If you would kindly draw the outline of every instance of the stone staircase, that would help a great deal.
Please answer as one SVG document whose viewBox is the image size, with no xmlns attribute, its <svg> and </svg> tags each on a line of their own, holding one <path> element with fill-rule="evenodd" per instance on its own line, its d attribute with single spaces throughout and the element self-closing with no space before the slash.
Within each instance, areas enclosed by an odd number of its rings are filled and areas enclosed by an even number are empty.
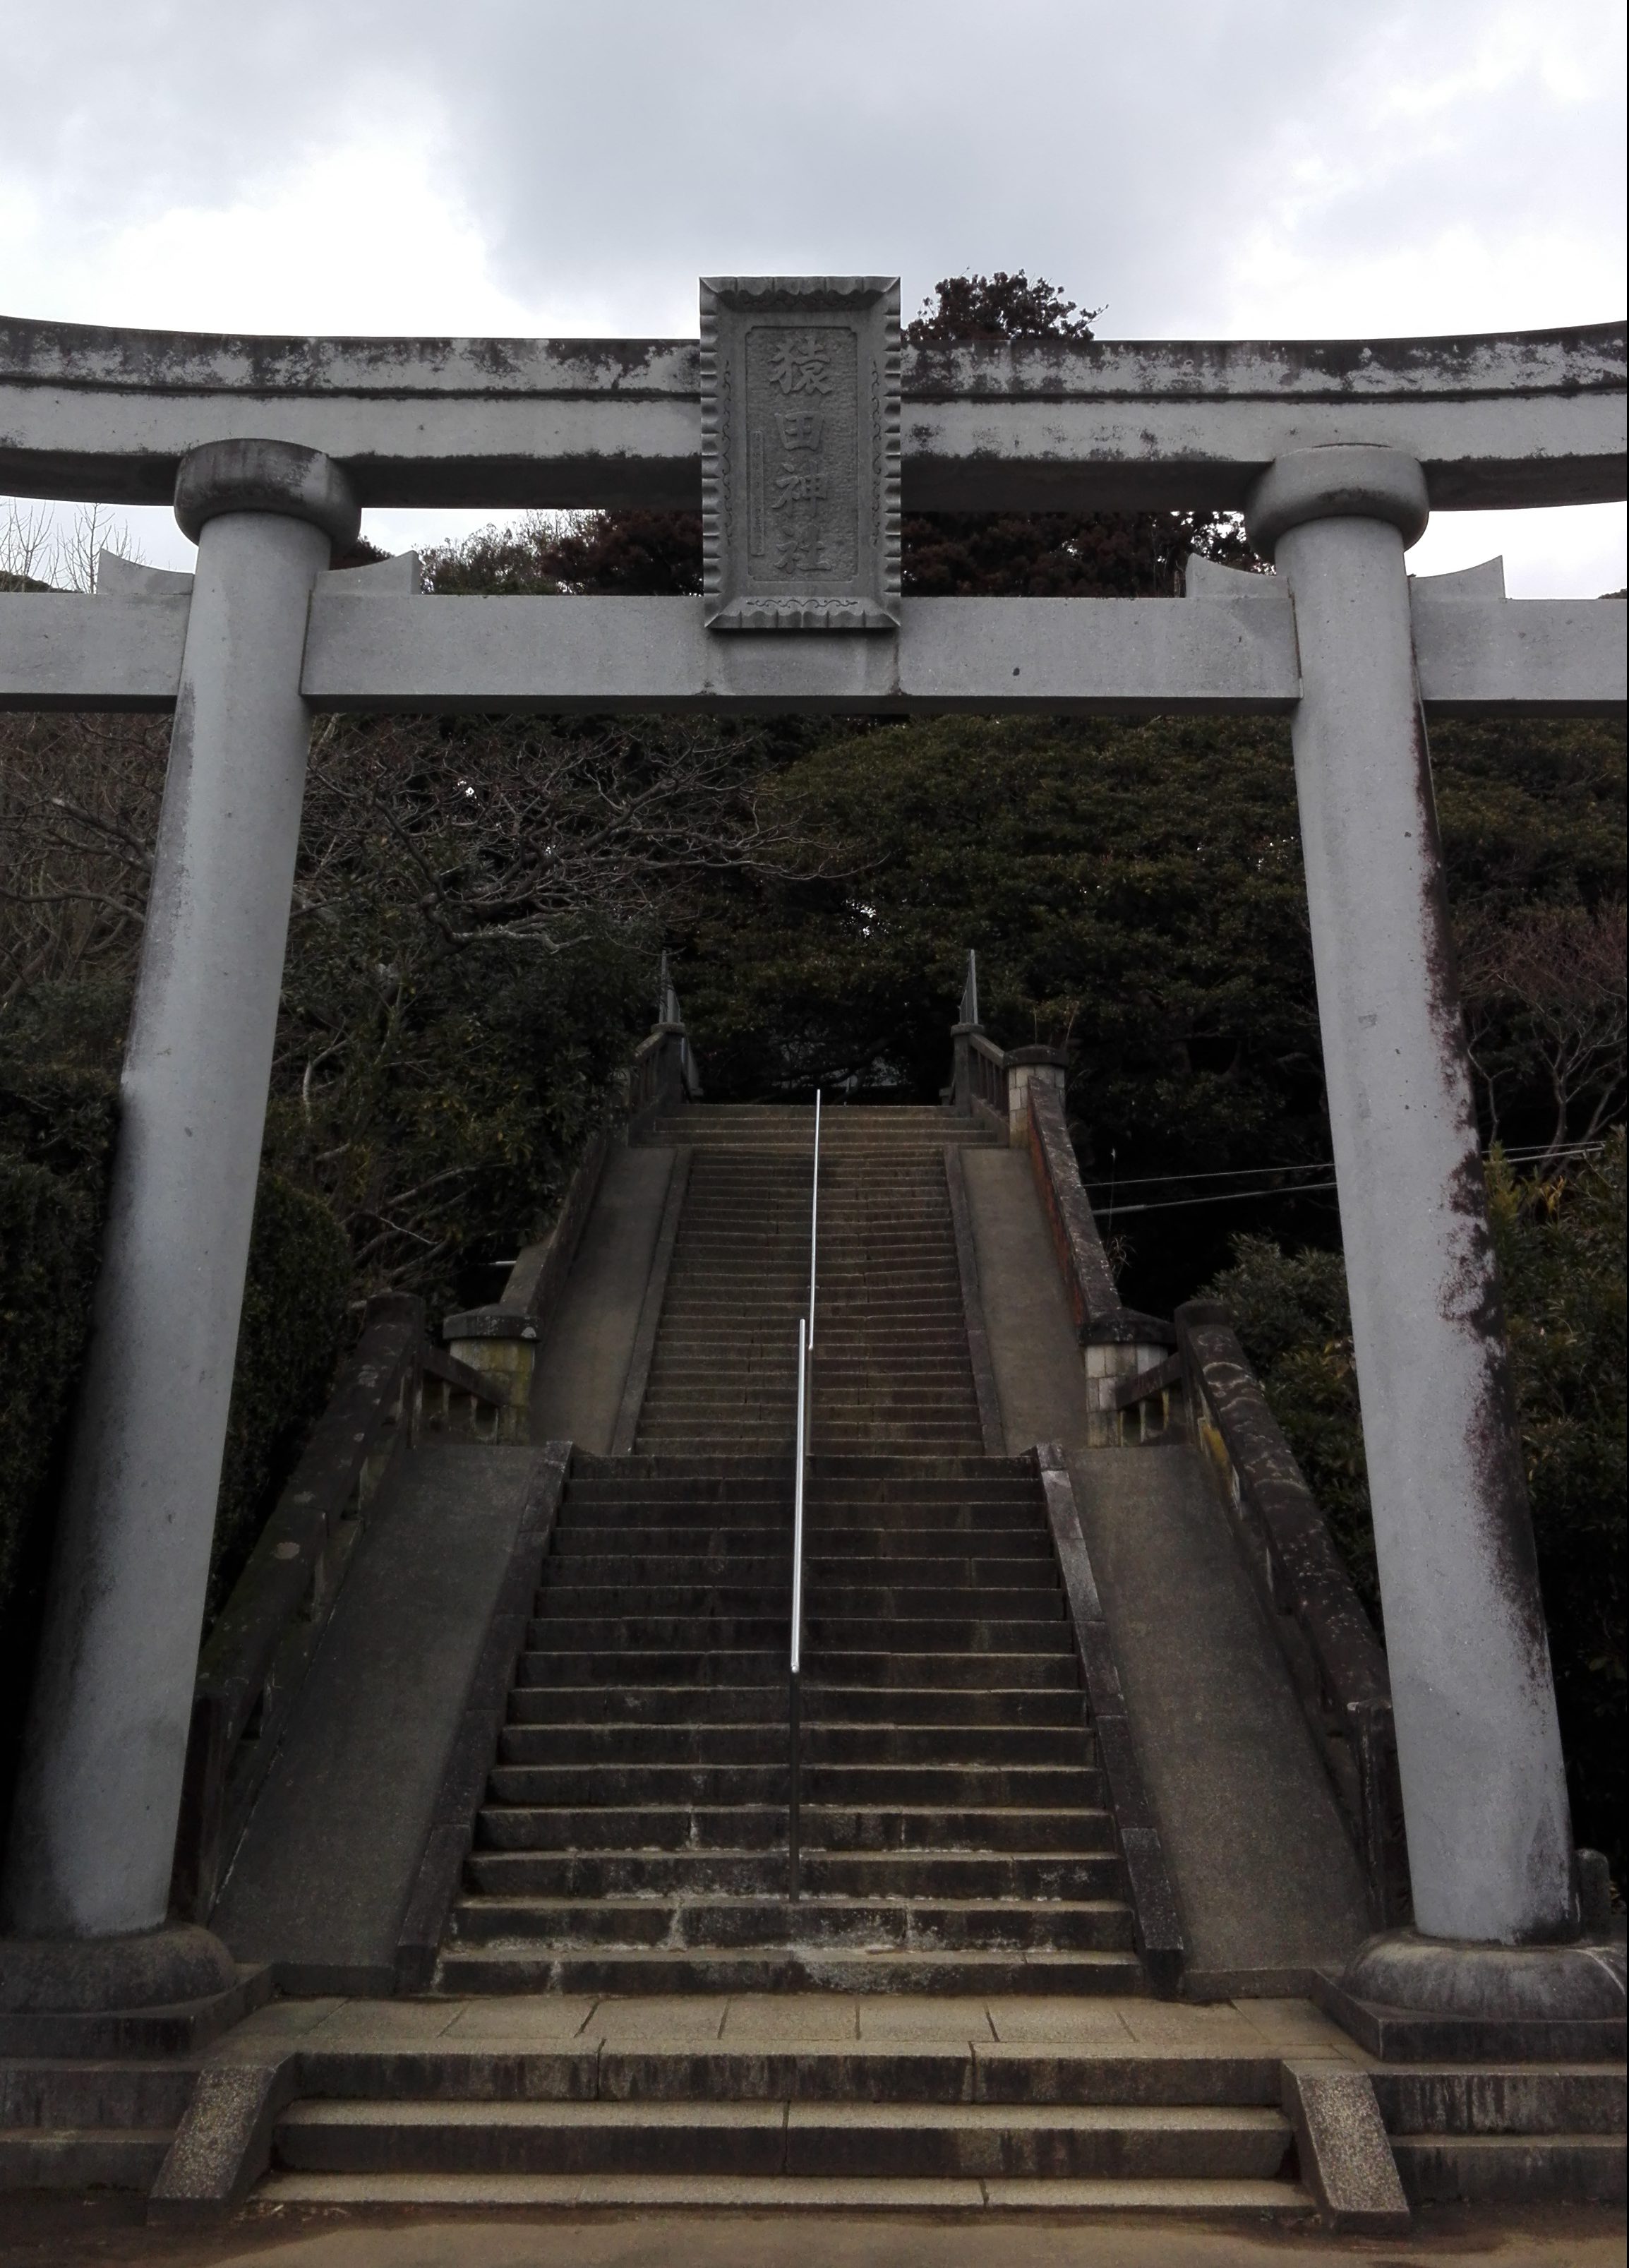
<svg viewBox="0 0 1629 2268">
<path fill-rule="evenodd" d="M 807 1528 L 801 1897 L 787 1898 L 787 1675 L 791 1473 L 787 1460 L 635 1458 L 574 1462 L 438 1979 L 444 1992 L 767 1992 L 813 1985 L 865 1991 L 1138 1992 L 1142 1978 L 1040 1486 L 1032 1460 L 822 1456 L 813 1472 Z"/>
<path fill-rule="evenodd" d="M 991 1143 L 992 1135 L 934 1110 L 837 1108 L 823 1113 L 813 1440 L 822 1454 L 977 1454 L 983 1449 L 945 1168 L 945 1149 Z M 813 1110 L 697 1108 L 659 1124 L 652 1137 L 691 1150 L 689 1177 L 635 1447 L 669 1457 L 790 1454 L 794 1422 L 798 1318 L 807 1312 Z"/>
<path fill-rule="evenodd" d="M 399 2047 L 392 2058 L 395 2099 L 344 2093 L 345 2065 L 335 2057 L 322 2075 L 334 2090 L 290 2105 L 274 2130 L 273 2171 L 258 2195 L 268 2206 L 373 2204 L 738 2207 L 1079 2208 L 1297 2218 L 1313 2204 L 1296 2176 L 1292 2128 L 1278 2101 L 1278 2059 L 1258 2051 L 1165 2058 L 1126 2040 L 1084 2051 L 1079 2038 L 1012 2046 L 999 2042 L 984 2010 L 965 2005 L 960 2021 L 895 2042 L 858 2037 L 851 2005 L 835 1999 L 827 2024 L 805 1999 L 784 2002 L 774 2024 L 757 2008 L 727 2003 L 689 2043 L 668 2035 L 647 2004 L 630 2024 L 615 2003 L 591 2011 L 571 2040 L 485 2044 L 475 2013 L 432 2053 Z"/>
<path fill-rule="evenodd" d="M 33 2190 L 148 2190 L 158 2170 L 198 2081 L 197 2058 L 27 2058 L 0 2056 L 0 2193 Z"/>
<path fill-rule="evenodd" d="M 1316 2198 L 1286 2105 L 1292 2067 L 1375 2067 L 1306 2002 L 1180 2006 L 1148 1995 L 1036 1460 L 984 1456 L 947 1179 L 946 1148 L 988 1138 L 935 1111 L 832 1111 L 826 1118 L 813 1463 L 807 1510 L 801 1896 L 787 1896 L 787 1653 L 796 1321 L 807 1295 L 810 1112 L 689 1108 L 656 1134 L 690 1152 L 690 1173 L 632 1456 L 573 1458 L 431 1993 L 413 1999 L 277 2003 L 240 2026 L 232 2058 L 287 2064 L 256 2206 L 859 2207 L 1308 2218 Z M 1376 2094 L 1410 2197 L 1622 2198 L 1623 2069 L 1375 2069 Z M 193 2092 L 198 2059 L 142 2060 L 0 2059 L 0 2187 L 148 2187 Z"/>
</svg>

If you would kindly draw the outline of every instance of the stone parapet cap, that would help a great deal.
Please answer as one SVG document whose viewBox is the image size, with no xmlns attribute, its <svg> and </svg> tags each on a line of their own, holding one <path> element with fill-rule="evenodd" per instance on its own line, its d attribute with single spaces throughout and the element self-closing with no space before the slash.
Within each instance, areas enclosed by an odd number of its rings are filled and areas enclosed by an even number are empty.
<svg viewBox="0 0 1629 2268">
<path fill-rule="evenodd" d="M 1128 1308 L 1121 1308 L 1103 1315 L 1087 1324 L 1080 1335 L 1083 1345 L 1124 1344 L 1150 1345 L 1175 1349 L 1178 1343 L 1176 1330 L 1171 1322 L 1142 1312 Z"/>
<path fill-rule="evenodd" d="M 509 1339 L 534 1341 L 538 1337 L 537 1324 L 525 1310 L 494 1302 L 475 1309 L 450 1314 L 442 1322 L 443 1341 L 484 1339 Z"/>
</svg>

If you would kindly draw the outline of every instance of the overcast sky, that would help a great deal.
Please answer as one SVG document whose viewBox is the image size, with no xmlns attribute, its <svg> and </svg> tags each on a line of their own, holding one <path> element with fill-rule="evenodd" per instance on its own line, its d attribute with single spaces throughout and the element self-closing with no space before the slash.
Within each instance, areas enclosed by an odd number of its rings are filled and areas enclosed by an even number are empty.
<svg viewBox="0 0 1629 2268">
<path fill-rule="evenodd" d="M 1102 337 L 1385 335 L 1507 329 L 1613 319 L 1624 313 L 1625 50 L 1621 0 L 0 0 L 5 129 L 0 139 L 0 308 L 15 315 L 212 330 L 693 335 L 701 272 L 901 272 L 907 312 L 947 273 L 1026 265 L 1096 308 Z M 1591 595 L 1625 582 L 1623 507 L 1437 518 L 1412 559 L 1426 572 L 1504 551 L 1515 593 Z M 189 549 L 164 514 L 131 514 L 136 541 L 153 562 L 183 564 Z M 370 514 L 370 534 L 392 546 L 434 538 L 448 515 Z"/>
</svg>

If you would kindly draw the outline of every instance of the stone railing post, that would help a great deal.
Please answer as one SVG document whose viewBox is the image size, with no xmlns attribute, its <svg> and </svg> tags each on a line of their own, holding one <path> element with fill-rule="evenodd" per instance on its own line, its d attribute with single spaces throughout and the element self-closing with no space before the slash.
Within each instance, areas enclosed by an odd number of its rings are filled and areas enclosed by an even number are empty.
<svg viewBox="0 0 1629 2268">
<path fill-rule="evenodd" d="M 136 1001 L 122 1076 L 121 1118 L 92 1346 L 81 1394 L 4 1881 L 7 1926 L 25 1936 L 85 1940 L 153 1930 L 165 1921 L 272 1057 L 306 762 L 309 718 L 299 690 L 310 594 L 335 546 L 355 540 L 358 510 L 343 472 L 322 454 L 284 443 L 242 440 L 206 445 L 182 460 L 174 501 L 178 520 L 199 548 Z"/>
<path fill-rule="evenodd" d="M 1052 1089 L 1061 1108 L 1065 1097 L 1067 1056 L 1063 1050 L 1043 1045 L 1028 1045 L 1006 1051 L 1008 1138 L 1012 1146 L 1024 1146 L 1029 1139 L 1028 1097 L 1031 1082 Z"/>
<path fill-rule="evenodd" d="M 962 1116 L 971 1116 L 973 1100 L 970 1057 L 972 1035 L 984 1033 L 982 1025 L 959 1021 L 952 1027 L 953 1055 L 953 1073 L 949 1096 L 951 1107 Z"/>
<path fill-rule="evenodd" d="M 1416 682 L 1404 553 L 1428 519 L 1425 477 L 1412 458 L 1382 446 L 1326 446 L 1280 457 L 1255 483 L 1247 515 L 1252 539 L 1290 586 L 1303 678 L 1293 736 L 1313 951 L 1416 1920 L 1427 1937 L 1508 1945 L 1561 1940 L 1578 1927 L 1569 1809 L 1449 926 L 1424 718 Z"/>
</svg>

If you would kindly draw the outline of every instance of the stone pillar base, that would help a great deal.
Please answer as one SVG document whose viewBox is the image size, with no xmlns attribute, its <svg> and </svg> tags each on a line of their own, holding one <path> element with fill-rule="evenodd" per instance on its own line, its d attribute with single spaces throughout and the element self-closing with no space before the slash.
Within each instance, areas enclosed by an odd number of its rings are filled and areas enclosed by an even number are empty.
<svg viewBox="0 0 1629 2268">
<path fill-rule="evenodd" d="M 1594 1935 L 1565 1944 L 1511 1947 L 1428 1938 L 1410 1928 L 1370 1938 L 1340 1971 L 1321 1971 L 1315 1979 L 1315 1996 L 1325 2012 L 1382 2060 L 1523 2061 L 1622 2061 L 1625 2052 L 1625 1953 L 1623 1935 Z"/>
<path fill-rule="evenodd" d="M 139 2055 L 180 2051 L 205 2044 L 270 1996 L 269 1970 L 238 1964 L 220 1940 L 200 1926 L 175 1925 L 148 1932 L 92 1939 L 8 1938 L 0 1940 L 0 2052 L 32 2056 Z"/>
</svg>

